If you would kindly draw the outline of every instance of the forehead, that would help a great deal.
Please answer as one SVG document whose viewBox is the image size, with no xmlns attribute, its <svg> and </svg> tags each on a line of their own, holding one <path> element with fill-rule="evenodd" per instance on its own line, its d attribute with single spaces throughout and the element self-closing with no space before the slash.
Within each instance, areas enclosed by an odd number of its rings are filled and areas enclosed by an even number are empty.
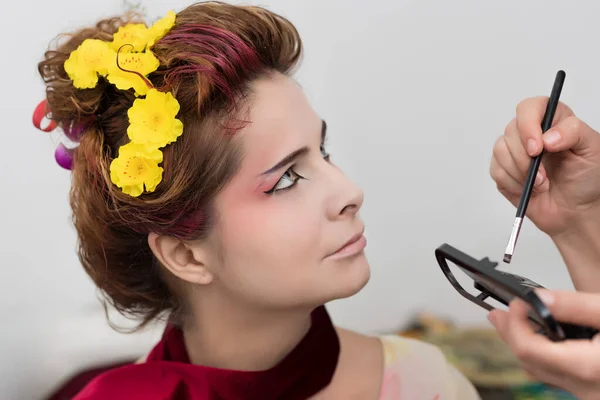
<svg viewBox="0 0 600 400">
<path fill-rule="evenodd" d="M 263 173 L 270 169 L 291 153 L 304 147 L 320 146 L 321 141 L 322 121 L 310 105 L 300 86 L 290 78 L 279 74 L 271 77 L 259 80 L 253 83 L 247 114 L 242 118 L 246 123 L 243 129 L 237 132 L 234 138 L 241 145 L 242 153 L 241 165 L 234 177 L 218 196 L 217 208 L 230 211 L 223 214 L 235 219 L 231 210 L 247 210 L 249 206 L 262 204 L 264 192 L 270 184 L 274 185 L 282 171 L 263 176 Z"/>
<path fill-rule="evenodd" d="M 262 162 L 266 169 L 288 153 L 313 142 L 315 136 L 320 137 L 321 119 L 312 108 L 301 88 L 295 80 L 280 74 L 257 81 L 253 84 L 253 94 L 249 111 L 249 123 L 240 133 L 246 162 Z"/>
</svg>

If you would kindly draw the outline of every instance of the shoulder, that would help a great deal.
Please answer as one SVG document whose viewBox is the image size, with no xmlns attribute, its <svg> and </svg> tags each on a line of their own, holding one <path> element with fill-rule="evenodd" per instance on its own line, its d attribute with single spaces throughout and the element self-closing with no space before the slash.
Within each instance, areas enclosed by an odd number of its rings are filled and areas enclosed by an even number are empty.
<svg viewBox="0 0 600 400">
<path fill-rule="evenodd" d="M 420 340 L 394 335 L 369 336 L 343 329 L 337 328 L 342 346 L 338 375 L 344 376 L 344 382 L 348 383 L 346 377 L 352 377 L 352 386 L 364 387 L 371 393 L 373 381 L 377 381 L 379 392 L 378 400 L 410 400 L 414 399 L 437 400 L 482 400 L 472 383 L 447 360 L 443 352 L 437 346 Z"/>
<path fill-rule="evenodd" d="M 480 400 L 480 396 L 471 382 L 451 364 L 450 364 L 441 350 L 436 346 L 419 340 L 393 335 L 378 336 L 383 348 L 384 360 L 384 371 L 381 400 L 390 400 L 418 398 L 444 400 Z"/>
</svg>

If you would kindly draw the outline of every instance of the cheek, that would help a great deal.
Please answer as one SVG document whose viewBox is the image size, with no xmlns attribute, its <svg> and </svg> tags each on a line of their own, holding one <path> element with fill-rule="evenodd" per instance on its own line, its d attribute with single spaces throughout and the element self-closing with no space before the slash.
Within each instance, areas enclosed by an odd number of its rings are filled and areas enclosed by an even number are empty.
<svg viewBox="0 0 600 400">
<path fill-rule="evenodd" d="M 227 228 L 222 237 L 225 264 L 222 270 L 222 281 L 229 291 L 245 301 L 278 307 L 297 304 L 315 296 L 310 294 L 320 286 L 319 282 L 323 280 L 322 267 L 323 250 L 319 247 L 321 235 L 317 223 L 313 223 L 305 213 L 299 214 L 280 213 L 273 207 L 269 207 L 268 211 L 257 208 L 237 212 L 224 224 Z"/>
<path fill-rule="evenodd" d="M 282 264 L 291 266 L 303 263 L 315 263 L 321 259 L 324 251 L 322 244 L 322 224 L 316 212 L 310 212 L 309 207 L 292 207 L 279 199 L 264 200 L 252 206 L 241 207 L 234 212 L 226 222 L 227 226 L 225 241 L 234 253 L 229 255 L 242 262 L 262 265 L 266 267 L 270 265 L 280 268 Z"/>
</svg>

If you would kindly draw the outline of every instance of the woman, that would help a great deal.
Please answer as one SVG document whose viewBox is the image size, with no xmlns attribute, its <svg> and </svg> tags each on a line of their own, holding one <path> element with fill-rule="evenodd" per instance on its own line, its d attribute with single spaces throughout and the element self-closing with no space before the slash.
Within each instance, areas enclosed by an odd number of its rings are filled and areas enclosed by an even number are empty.
<svg viewBox="0 0 600 400">
<path fill-rule="evenodd" d="M 516 118 L 510 123 L 495 145 L 489 170 L 500 191 L 514 206 L 518 202 L 531 157 L 545 151 L 536 186 L 527 211 L 528 216 L 536 226 L 551 237 L 564 259 L 576 289 L 582 292 L 545 291 L 539 293 L 557 320 L 600 328 L 600 227 L 600 135 L 575 116 L 572 110 L 563 104 L 558 107 L 553 128 L 542 136 L 541 123 L 548 98 L 539 97 L 526 100 L 518 106 Z M 554 343 L 535 333 L 526 318 L 527 309 L 522 301 L 514 301 L 508 312 L 497 310 L 490 313 L 490 320 L 523 363 L 524 367 L 536 378 L 569 391 L 582 400 L 600 398 L 600 340 L 582 340 Z"/>
<path fill-rule="evenodd" d="M 282 17 L 262 8 L 210 2 L 192 5 L 176 15 L 171 13 L 150 27 L 120 19 L 105 20 L 76 33 L 55 50 L 48 52 L 38 68 L 47 85 L 47 100 L 37 109 L 79 144 L 75 150 L 57 149 L 57 160 L 73 172 L 71 199 L 74 222 L 79 238 L 79 255 L 83 266 L 110 303 L 123 313 L 139 318 L 142 326 L 164 315 L 170 319 L 162 339 L 143 362 L 113 370 L 95 379 L 79 394 L 78 399 L 394 399 L 479 399 L 474 387 L 446 361 L 439 350 L 427 344 L 394 336 L 370 337 L 333 327 L 323 304 L 356 294 L 369 280 L 369 265 L 363 251 L 366 244 L 360 212 L 364 194 L 333 164 L 324 144 L 328 126 L 309 105 L 299 86 L 289 77 L 303 50 L 294 26 Z"/>
</svg>

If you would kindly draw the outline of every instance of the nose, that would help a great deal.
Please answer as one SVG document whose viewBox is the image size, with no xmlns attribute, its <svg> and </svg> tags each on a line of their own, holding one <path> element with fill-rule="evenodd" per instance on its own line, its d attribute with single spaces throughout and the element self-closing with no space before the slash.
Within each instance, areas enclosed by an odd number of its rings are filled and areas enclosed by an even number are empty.
<svg viewBox="0 0 600 400">
<path fill-rule="evenodd" d="M 329 220 L 337 220 L 345 218 L 352 218 L 359 212 L 364 200 L 364 194 L 361 188 L 353 182 L 340 170 L 336 167 L 330 168 L 329 185 L 330 190 L 329 195 L 329 200 L 327 208 L 327 215 Z"/>
</svg>

